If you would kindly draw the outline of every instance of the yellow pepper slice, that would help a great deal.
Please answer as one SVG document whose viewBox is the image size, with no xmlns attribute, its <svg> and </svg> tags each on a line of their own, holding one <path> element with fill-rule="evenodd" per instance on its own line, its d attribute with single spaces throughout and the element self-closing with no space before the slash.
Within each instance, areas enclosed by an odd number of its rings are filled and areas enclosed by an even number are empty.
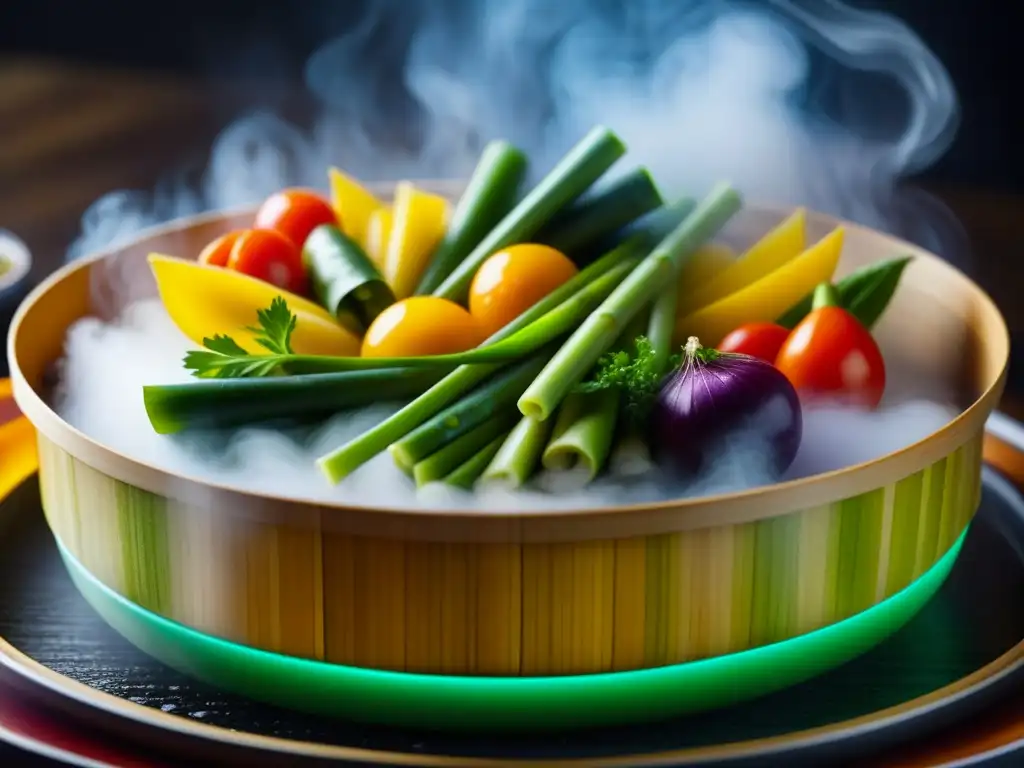
<svg viewBox="0 0 1024 768">
<path fill-rule="evenodd" d="M 417 285 L 430 257 L 445 233 L 449 215 L 449 203 L 445 198 L 418 189 L 408 182 L 401 182 L 397 185 L 392 213 L 392 227 L 384 259 L 384 275 L 398 300 L 411 296 Z"/>
<path fill-rule="evenodd" d="M 383 274 L 385 256 L 392 229 L 393 216 L 390 208 L 382 207 L 372 213 L 369 220 L 364 249 L 371 260 Z"/>
<path fill-rule="evenodd" d="M 693 295 L 709 282 L 735 263 L 737 256 L 734 251 L 725 245 L 716 243 L 707 243 L 699 248 L 681 269 L 678 278 L 678 286 L 679 306 L 689 305 L 688 297 Z"/>
<path fill-rule="evenodd" d="M 751 322 L 773 322 L 821 283 L 831 280 L 839 260 L 844 240 L 844 229 L 839 227 L 801 254 L 755 282 L 677 321 L 675 332 L 675 343 L 682 343 L 689 336 L 697 336 L 704 347 L 714 347 L 730 332 L 740 325 Z"/>
<path fill-rule="evenodd" d="M 374 211 L 385 207 L 386 205 L 354 179 L 333 166 L 328 172 L 332 205 L 338 217 L 343 232 L 365 248 L 369 221 Z"/>
<path fill-rule="evenodd" d="M 258 325 L 256 311 L 267 308 L 275 297 L 282 296 L 297 319 L 292 345 L 296 353 L 350 356 L 359 355 L 360 339 L 344 328 L 325 310 L 315 303 L 258 279 L 227 269 L 210 266 L 159 254 L 149 254 L 149 261 L 164 306 L 177 327 L 196 344 L 201 345 L 204 338 L 219 334 L 231 336 L 241 346 L 251 353 L 265 353 L 264 349 L 254 342 L 254 334 L 244 328 Z"/>
<path fill-rule="evenodd" d="M 685 304 L 681 304 L 679 310 L 681 314 L 691 312 L 713 303 L 752 284 L 799 255 L 806 249 L 805 232 L 806 213 L 804 209 L 799 209 L 761 238 L 727 269 L 722 271 L 686 298 Z"/>
</svg>

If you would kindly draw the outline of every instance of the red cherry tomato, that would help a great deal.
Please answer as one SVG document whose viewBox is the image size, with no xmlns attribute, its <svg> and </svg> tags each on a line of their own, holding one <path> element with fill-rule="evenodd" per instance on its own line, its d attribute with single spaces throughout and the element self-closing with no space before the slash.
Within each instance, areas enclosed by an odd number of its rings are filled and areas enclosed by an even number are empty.
<svg viewBox="0 0 1024 768">
<path fill-rule="evenodd" d="M 774 323 L 766 322 L 754 322 L 741 325 L 725 337 L 718 346 L 719 351 L 744 354 L 756 357 L 770 363 L 774 363 L 779 351 L 790 334 L 789 329 Z"/>
<path fill-rule="evenodd" d="M 302 295 L 306 293 L 308 281 L 300 250 L 290 239 L 276 230 L 264 229 L 254 229 L 242 232 L 236 240 L 228 260 L 228 268 L 259 279 L 296 294 Z"/>
<path fill-rule="evenodd" d="M 273 229 L 290 238 L 301 251 L 306 239 L 312 230 L 323 224 L 339 225 L 338 218 L 329 202 L 314 192 L 300 189 L 289 189 L 274 194 L 267 198 L 257 211 L 254 224 L 255 228 Z"/>
<path fill-rule="evenodd" d="M 775 361 L 776 367 L 786 376 L 801 395 L 839 400 L 851 404 L 875 408 L 883 396 L 886 379 L 884 361 L 877 344 L 867 329 L 850 313 L 838 306 L 825 306 L 812 311 L 793 330 L 782 347 Z"/>
<path fill-rule="evenodd" d="M 243 232 L 243 230 L 236 230 L 227 233 L 209 243 L 200 254 L 198 258 L 198 263 L 220 267 L 226 267 L 232 248 L 239 237 Z"/>
</svg>

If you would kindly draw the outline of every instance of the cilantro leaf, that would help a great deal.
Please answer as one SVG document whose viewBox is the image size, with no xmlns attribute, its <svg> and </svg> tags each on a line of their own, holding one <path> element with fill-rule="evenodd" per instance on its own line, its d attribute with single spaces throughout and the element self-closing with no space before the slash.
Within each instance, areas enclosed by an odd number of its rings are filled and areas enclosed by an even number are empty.
<svg viewBox="0 0 1024 768">
<path fill-rule="evenodd" d="M 267 355 L 252 355 L 231 337 L 223 334 L 203 339 L 203 350 L 193 350 L 186 353 L 183 362 L 186 369 L 192 371 L 194 376 L 202 378 L 230 378 L 263 377 L 277 374 L 288 357 L 294 354 L 291 344 L 291 337 L 297 325 L 297 317 L 292 313 L 283 297 L 279 296 L 273 299 L 268 309 L 257 310 L 258 325 L 244 328 L 253 333 L 255 342 L 268 351 Z"/>
</svg>

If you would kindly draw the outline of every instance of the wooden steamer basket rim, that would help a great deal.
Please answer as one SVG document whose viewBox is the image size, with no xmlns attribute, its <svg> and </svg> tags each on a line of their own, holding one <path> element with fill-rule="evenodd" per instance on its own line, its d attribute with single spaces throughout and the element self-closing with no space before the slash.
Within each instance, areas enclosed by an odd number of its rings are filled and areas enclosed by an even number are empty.
<svg viewBox="0 0 1024 768">
<path fill-rule="evenodd" d="M 975 318 L 960 317 L 965 326 L 977 321 L 985 344 L 993 349 L 985 355 L 982 393 L 953 420 L 920 441 L 875 459 L 837 470 L 742 491 L 668 501 L 589 508 L 510 510 L 362 507 L 343 502 L 305 501 L 169 472 L 104 446 L 62 420 L 38 392 L 40 373 L 30 382 L 20 360 L 32 343 L 32 326 L 47 319 L 40 306 L 56 288 L 69 279 L 87 280 L 86 269 L 131 247 L 138 251 L 161 250 L 161 246 L 142 246 L 175 233 L 209 226 L 213 235 L 253 212 L 252 206 L 182 218 L 141 232 L 129 242 L 101 250 L 58 269 L 34 289 L 17 310 L 10 329 L 7 351 L 15 401 L 44 437 L 104 474 L 152 493 L 258 520 L 303 522 L 313 513 L 317 525 L 355 535 L 429 541 L 524 542 L 565 542 L 645 536 L 762 520 L 833 502 L 894 483 L 942 459 L 981 430 L 988 415 L 997 405 L 1006 379 L 1009 354 L 1009 332 L 1001 313 L 987 294 L 954 266 L 917 246 L 866 227 L 812 211 L 807 214 L 808 226 L 829 228 L 842 225 L 850 236 L 869 237 L 890 255 L 907 254 L 915 257 L 906 274 L 927 268 L 928 285 L 915 285 L 954 313 L 961 314 L 942 301 L 942 284 L 955 283 L 974 309 Z M 783 206 L 746 204 L 743 211 L 762 218 L 770 226 L 792 211 Z M 422 187 L 450 196 L 458 194 L 459 182 L 421 182 Z M 394 186 L 377 184 L 373 190 L 388 197 Z M 62 331 L 81 314 L 69 317 Z M 57 349 L 47 363 L 61 354 Z"/>
</svg>

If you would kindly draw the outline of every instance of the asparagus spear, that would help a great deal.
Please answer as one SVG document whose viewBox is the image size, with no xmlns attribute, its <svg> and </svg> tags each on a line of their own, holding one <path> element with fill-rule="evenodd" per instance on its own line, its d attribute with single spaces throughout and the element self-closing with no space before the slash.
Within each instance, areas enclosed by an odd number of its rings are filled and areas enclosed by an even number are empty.
<svg viewBox="0 0 1024 768">
<path fill-rule="evenodd" d="M 500 364 L 461 366 L 403 408 L 370 430 L 317 461 L 330 482 L 338 482 L 358 467 L 382 451 L 501 368 Z M 518 331 L 563 302 L 578 302 L 582 317 L 594 308 L 634 266 L 645 245 L 643 238 L 634 238 L 609 253 L 579 273 L 488 339 L 486 343 L 496 342 Z"/>
<path fill-rule="evenodd" d="M 481 264 L 496 251 L 506 246 L 531 239 L 557 212 L 580 196 L 625 153 L 625 147 L 619 138 L 606 127 L 595 128 L 574 147 L 538 185 L 525 196 L 513 210 L 509 212 L 434 291 L 433 295 L 459 302 L 465 300 L 471 282 Z"/>
<path fill-rule="evenodd" d="M 568 392 L 578 384 L 599 358 L 614 342 L 623 328 L 665 284 L 674 284 L 680 265 L 703 242 L 715 234 L 741 206 L 741 198 L 730 186 L 723 184 L 716 187 L 689 216 L 622 281 L 597 310 L 590 314 L 578 329 L 560 349 L 519 400 L 520 413 L 544 420 L 549 418 Z"/>
<path fill-rule="evenodd" d="M 481 482 L 498 484 L 511 488 L 522 486 L 532 475 L 541 459 L 542 453 L 551 432 L 552 420 L 542 421 L 523 416 L 506 438 L 481 477 Z"/>
<path fill-rule="evenodd" d="M 496 417 L 484 422 L 434 453 L 415 464 L 413 468 L 413 476 L 418 488 L 432 481 L 440 480 L 455 470 L 501 435 L 507 432 L 515 421 L 515 409 L 506 409 Z"/>
<path fill-rule="evenodd" d="M 415 291 L 416 295 L 431 294 L 514 206 L 527 166 L 527 159 L 519 149 L 504 141 L 492 141 L 484 148 L 473 174 L 454 211 L 446 234 L 432 255 L 427 267 Z"/>
</svg>

